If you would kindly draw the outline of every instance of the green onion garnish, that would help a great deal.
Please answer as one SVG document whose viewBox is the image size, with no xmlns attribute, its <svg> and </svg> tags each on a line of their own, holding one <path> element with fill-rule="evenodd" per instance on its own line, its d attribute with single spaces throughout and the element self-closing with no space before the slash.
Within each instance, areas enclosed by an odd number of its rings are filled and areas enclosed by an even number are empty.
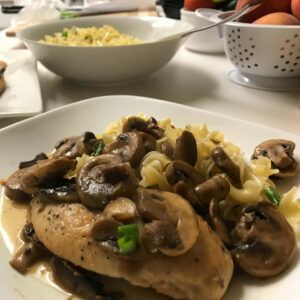
<svg viewBox="0 0 300 300">
<path fill-rule="evenodd" d="M 264 192 L 267 198 L 277 206 L 279 206 L 281 200 L 281 196 L 275 188 L 271 186 L 270 186 L 264 190 Z"/>
<path fill-rule="evenodd" d="M 135 239 L 128 236 L 123 236 L 117 240 L 117 243 L 121 253 L 126 254 L 130 253 L 135 251 L 137 247 L 137 241 Z"/>
<path fill-rule="evenodd" d="M 118 232 L 120 236 L 120 237 L 117 241 L 117 243 L 121 253 L 127 254 L 132 252 L 135 251 L 138 246 L 139 240 L 139 229 L 137 225 L 138 224 L 129 224 L 127 225 L 123 225 L 118 227 Z"/>
<path fill-rule="evenodd" d="M 97 141 L 94 145 L 94 152 L 90 155 L 94 156 L 97 156 L 101 154 L 105 145 L 103 141 L 101 140 L 99 141 Z"/>
<path fill-rule="evenodd" d="M 66 38 L 68 37 L 68 32 L 67 31 L 63 31 L 61 35 Z"/>
</svg>

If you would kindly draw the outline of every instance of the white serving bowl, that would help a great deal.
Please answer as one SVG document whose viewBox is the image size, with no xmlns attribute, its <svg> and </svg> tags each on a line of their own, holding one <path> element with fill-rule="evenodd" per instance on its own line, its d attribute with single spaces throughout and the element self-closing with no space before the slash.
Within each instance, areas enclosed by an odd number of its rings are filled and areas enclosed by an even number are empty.
<svg viewBox="0 0 300 300">
<path fill-rule="evenodd" d="M 32 26 L 24 29 L 18 33 L 18 36 L 32 52 L 36 59 L 40 61 L 47 69 L 64 78 L 82 83 L 113 84 L 124 83 L 140 79 L 159 69 L 169 62 L 183 42 L 184 40 L 179 37 L 176 37 L 162 41 L 157 41 L 157 39 L 167 37 L 176 34 L 183 33 L 192 29 L 192 25 L 175 20 L 165 18 L 153 17 L 93 16 L 95 17 L 88 17 L 57 21 L 53 21 L 42 24 Z M 144 44 L 123 46 L 105 47 L 65 46 L 47 44 L 39 41 L 46 35 L 51 35 L 57 32 L 61 32 L 64 27 L 88 27 L 93 26 L 100 27 L 107 24 L 111 25 L 118 29 L 121 33 L 125 33 L 144 40 Z"/>
<path fill-rule="evenodd" d="M 297 90 L 300 88 L 299 84 L 300 80 L 300 26 L 274 25 L 263 25 L 234 22 L 228 22 L 223 28 L 223 36 L 226 55 L 230 60 L 236 69 L 229 73 L 229 78 L 237 83 L 251 87 L 272 90 Z M 223 18 L 220 14 L 218 18 Z"/>
<path fill-rule="evenodd" d="M 224 53 L 224 46 L 222 41 L 219 36 L 219 31 L 218 27 L 216 27 L 202 32 L 196 33 L 190 36 L 185 43 L 185 47 L 190 50 L 198 52 L 207 53 Z M 198 9 L 197 12 L 185 10 L 186 9 L 181 9 L 181 19 L 183 22 L 191 24 L 195 28 L 199 28 L 208 26 L 213 24 L 216 22 L 211 18 L 221 13 L 219 10 L 211 9 Z"/>
</svg>

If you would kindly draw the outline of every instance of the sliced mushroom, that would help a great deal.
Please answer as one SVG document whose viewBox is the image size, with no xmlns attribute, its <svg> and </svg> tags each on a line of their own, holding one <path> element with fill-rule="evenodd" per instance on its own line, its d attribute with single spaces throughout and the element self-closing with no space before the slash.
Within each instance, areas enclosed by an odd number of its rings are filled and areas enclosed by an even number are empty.
<svg viewBox="0 0 300 300">
<path fill-rule="evenodd" d="M 5 182 L 5 190 L 4 192 L 7 197 L 12 200 L 19 201 L 27 201 L 31 199 L 32 198 L 31 194 L 26 193 L 22 188 L 21 186 L 21 182 L 23 177 L 27 170 L 26 168 L 15 171 Z"/>
<path fill-rule="evenodd" d="M 225 199 L 228 195 L 230 191 L 230 186 L 227 180 L 220 175 L 216 175 L 211 178 L 200 184 L 196 185 L 194 189 L 198 199 L 204 206 L 208 207 L 212 199 L 215 199 L 216 201 L 220 201 Z"/>
<path fill-rule="evenodd" d="M 118 136 L 115 141 L 108 145 L 107 144 L 103 150 L 104 155 L 108 153 L 118 155 L 120 156 L 123 162 L 130 162 L 130 165 L 134 168 L 138 167 L 142 159 L 146 153 L 145 147 L 142 139 L 140 135 L 136 132 L 126 132 L 128 133 L 123 133 Z"/>
<path fill-rule="evenodd" d="M 139 189 L 134 198 L 136 202 L 138 210 L 142 217 L 145 218 L 148 223 L 145 227 L 143 233 L 150 235 L 148 236 L 142 236 L 142 239 L 146 241 L 148 247 L 153 247 L 150 251 L 154 252 L 158 250 L 168 256 L 176 256 L 184 254 L 193 246 L 197 239 L 199 232 L 197 215 L 187 201 L 177 194 L 163 191 L 148 189 Z M 161 246 L 154 247 L 158 242 Z M 149 237 L 153 241 L 149 243 Z"/>
<path fill-rule="evenodd" d="M 136 205 L 133 201 L 127 198 L 123 197 L 120 197 L 115 200 L 109 203 L 105 208 L 103 212 L 103 215 L 107 218 L 112 218 L 119 221 L 126 222 L 131 221 L 135 218 L 137 214 L 137 210 Z"/>
<path fill-rule="evenodd" d="M 200 201 L 199 201 L 196 193 L 194 187 L 190 187 L 187 183 L 183 181 L 178 181 L 173 187 L 173 192 L 180 195 L 181 196 L 185 199 L 189 201 L 189 203 L 195 207 L 197 206 L 197 212 L 204 211 L 205 211 L 205 209 Z"/>
<path fill-rule="evenodd" d="M 219 202 L 217 199 L 213 198 L 210 202 L 209 207 L 209 214 L 212 228 L 213 228 L 216 233 L 221 239 L 225 244 L 230 245 L 231 241 L 228 230 L 223 220 L 219 207 Z"/>
<path fill-rule="evenodd" d="M 194 167 L 183 161 L 177 160 L 169 164 L 166 170 L 166 177 L 168 181 L 171 185 L 175 185 L 177 182 L 181 181 L 185 182 L 188 186 L 194 186 L 202 182 L 203 181 L 202 176 L 198 173 L 197 172 Z"/>
<path fill-rule="evenodd" d="M 241 218 L 232 232 L 231 236 L 234 243 L 234 248 L 232 251 L 233 258 L 239 267 L 246 272 L 256 277 L 270 277 L 275 276 L 285 270 L 288 266 L 293 256 L 296 244 L 295 237 L 293 230 L 282 214 L 277 210 L 275 206 L 268 202 L 261 202 L 257 203 L 252 203 L 247 205 L 242 212 Z"/>
<path fill-rule="evenodd" d="M 174 160 L 174 155 L 175 149 L 173 145 L 170 141 L 167 140 L 161 143 L 159 151 L 173 160 Z"/>
<path fill-rule="evenodd" d="M 47 250 L 41 241 L 37 237 L 34 230 L 32 223 L 27 223 L 24 227 L 22 231 L 22 237 L 25 243 L 18 249 L 14 255 L 13 259 L 10 261 L 10 265 L 20 273 L 25 274 L 31 266 L 47 254 Z"/>
<path fill-rule="evenodd" d="M 101 242 L 111 240 L 116 240 L 118 237 L 118 227 L 122 225 L 122 223 L 118 221 L 113 218 L 105 217 L 99 217 L 95 222 L 91 230 L 91 237 L 96 240 Z"/>
<path fill-rule="evenodd" d="M 144 132 L 139 132 L 139 134 L 142 139 L 145 149 L 146 153 L 150 152 L 151 151 L 155 151 L 156 149 L 156 143 L 155 139 L 151 135 Z"/>
<path fill-rule="evenodd" d="M 28 168 L 22 169 L 24 172 L 22 175 L 20 183 L 21 188 L 25 193 L 29 194 L 33 194 L 37 193 L 39 189 L 43 184 L 52 180 L 55 180 L 61 177 L 68 171 L 74 169 L 76 165 L 76 161 L 62 157 L 60 158 L 55 158 L 44 160 L 39 161 L 34 165 Z"/>
<path fill-rule="evenodd" d="M 77 136 L 66 138 L 58 142 L 55 146 L 56 150 L 53 156 L 54 157 L 67 157 L 73 159 L 77 157 L 79 157 L 85 154 L 89 155 L 96 152 L 97 145 L 101 142 L 104 146 L 104 144 L 102 139 L 97 139 L 93 132 L 84 132 L 81 136 Z"/>
<path fill-rule="evenodd" d="M 37 163 L 37 161 L 48 159 L 48 156 L 44 153 L 41 153 L 37 154 L 33 160 L 28 161 L 20 162 L 19 167 L 19 169 L 21 169 L 29 167 Z"/>
<path fill-rule="evenodd" d="M 216 165 L 218 166 L 220 170 L 227 174 L 231 180 L 235 183 L 240 186 L 241 185 L 240 170 L 238 166 L 233 162 L 224 150 L 224 149 L 220 147 L 215 147 L 217 148 L 214 148 L 211 154 L 211 157 Z"/>
<path fill-rule="evenodd" d="M 141 131 L 149 134 L 156 139 L 158 139 L 162 137 L 164 132 L 162 128 L 159 127 L 156 120 L 152 117 L 148 120 L 147 121 L 141 118 L 137 117 L 131 117 L 126 120 L 126 121 L 123 126 L 122 132 Z"/>
<path fill-rule="evenodd" d="M 182 134 L 176 141 L 176 145 L 174 155 L 174 160 L 180 160 L 185 162 L 191 165 L 191 166 L 195 166 L 195 165 L 197 161 L 197 146 L 196 141 L 194 135 L 190 132 L 185 130 Z"/>
<path fill-rule="evenodd" d="M 55 256 L 50 260 L 50 265 L 52 270 L 52 274 L 55 281 L 70 292 L 85 299 L 94 300 L 113 300 L 114 298 L 104 293 L 103 287 L 99 282 L 95 282 L 87 278 L 81 269 L 74 266 L 73 264 Z"/>
<path fill-rule="evenodd" d="M 136 182 L 135 173 L 128 163 L 110 163 L 111 159 L 117 157 L 113 155 L 100 155 L 98 157 L 88 160 L 86 164 L 82 167 L 77 175 L 77 185 L 80 199 L 84 205 L 93 208 L 99 208 L 103 209 L 107 203 L 119 197 L 129 197 L 135 192 L 136 186 Z"/>
<path fill-rule="evenodd" d="M 67 202 L 67 203 L 74 202 L 78 202 L 80 201 L 78 193 L 76 184 L 72 181 L 68 180 L 62 180 L 62 182 L 57 185 L 53 186 L 55 187 L 40 188 L 39 193 L 39 198 L 42 200 L 46 201 L 50 201 Z"/>
<path fill-rule="evenodd" d="M 291 141 L 282 139 L 271 139 L 273 140 L 268 140 L 261 143 L 256 147 L 252 156 L 252 159 L 256 159 L 262 156 L 268 157 L 271 160 L 273 168 L 279 169 L 279 173 L 272 176 L 278 178 L 285 178 L 295 176 L 299 172 L 299 168 L 298 164 L 293 157 L 295 147 L 295 143 Z"/>
</svg>

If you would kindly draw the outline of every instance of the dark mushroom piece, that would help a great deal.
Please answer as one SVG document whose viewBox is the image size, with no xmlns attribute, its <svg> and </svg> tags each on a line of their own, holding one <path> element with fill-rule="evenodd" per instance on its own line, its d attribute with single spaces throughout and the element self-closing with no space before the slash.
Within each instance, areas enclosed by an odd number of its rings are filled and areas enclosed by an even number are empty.
<svg viewBox="0 0 300 300">
<path fill-rule="evenodd" d="M 128 132 L 127 133 L 123 133 L 118 136 L 115 141 L 110 144 L 106 145 L 103 150 L 103 154 L 110 154 L 119 155 L 123 162 L 130 162 L 130 165 L 134 168 L 138 167 L 142 159 L 146 153 L 145 147 L 142 139 L 138 132 Z"/>
<path fill-rule="evenodd" d="M 213 228 L 216 233 L 220 238 L 226 245 L 230 245 L 231 241 L 228 230 L 222 217 L 219 207 L 219 202 L 217 199 L 213 198 L 210 202 L 209 207 L 209 214 L 211 227 Z"/>
<path fill-rule="evenodd" d="M 16 201 L 29 201 L 32 197 L 32 195 L 27 193 L 22 189 L 21 184 L 22 179 L 27 170 L 27 168 L 26 168 L 15 171 L 5 182 L 5 187 L 4 194 L 10 199 Z"/>
<path fill-rule="evenodd" d="M 122 132 L 124 133 L 126 132 L 137 131 L 144 132 L 148 134 L 149 134 L 156 139 L 160 139 L 163 136 L 164 130 L 158 126 L 156 119 L 152 117 L 148 120 L 147 121 L 139 117 L 129 117 L 125 122 L 123 126 Z"/>
<path fill-rule="evenodd" d="M 19 169 L 21 169 L 29 167 L 37 163 L 37 161 L 48 159 L 48 156 L 44 153 L 41 153 L 37 154 L 33 160 L 28 161 L 20 162 L 19 167 Z"/>
<path fill-rule="evenodd" d="M 90 155 L 97 152 L 97 146 L 98 146 L 100 142 L 102 146 L 104 143 L 102 139 L 97 139 L 97 138 L 94 134 L 94 133 L 88 131 L 86 132 L 85 132 L 80 136 L 69 137 L 62 140 L 58 142 L 55 146 L 56 151 L 54 152 L 53 157 L 57 158 L 58 157 L 67 157 L 71 159 L 82 156 L 84 154 Z M 97 153 L 97 155 L 98 155 L 102 153 Z"/>
<path fill-rule="evenodd" d="M 80 202 L 76 184 L 73 180 L 69 180 L 65 179 L 66 180 L 62 180 L 59 183 L 52 187 L 42 187 L 39 189 L 38 196 L 41 200 L 46 201 L 54 201 L 70 203 L 73 202 Z"/>
<path fill-rule="evenodd" d="M 197 146 L 196 141 L 194 135 L 190 132 L 185 130 L 180 137 L 176 140 L 176 144 L 174 154 L 174 160 L 180 160 L 185 162 L 191 165 L 191 166 L 195 166 L 195 165 L 197 161 Z"/>
<path fill-rule="evenodd" d="M 68 159 L 64 157 L 59 158 L 55 158 L 44 160 L 39 161 L 34 165 L 28 168 L 21 169 L 25 171 L 20 179 L 21 190 L 28 194 L 34 194 L 38 192 L 40 187 L 45 183 L 52 180 L 56 180 L 61 177 L 69 171 L 74 169 L 76 165 L 76 161 Z"/>
<path fill-rule="evenodd" d="M 190 187 L 194 186 L 202 182 L 203 182 L 203 180 L 202 176 L 198 173 L 197 172 L 194 167 L 183 161 L 177 160 L 176 160 L 171 163 L 170 163 L 166 169 L 166 177 L 168 181 L 171 185 L 175 185 L 177 182 L 182 181 L 184 182 Z"/>
<path fill-rule="evenodd" d="M 134 199 L 136 203 L 138 211 L 146 223 L 142 231 L 141 238 L 145 247 L 152 253 L 159 251 L 168 256 L 176 256 L 184 254 L 193 246 L 197 239 L 199 234 L 198 222 L 197 215 L 187 201 L 177 194 L 151 189 L 144 189 L 140 188 L 135 195 Z"/>
<path fill-rule="evenodd" d="M 214 162 L 220 170 L 227 174 L 232 181 L 239 186 L 241 186 L 240 170 L 238 166 L 233 162 L 224 150 L 224 149 L 220 147 L 217 147 L 212 150 L 211 154 L 211 158 L 212 158 Z"/>
<path fill-rule="evenodd" d="M 147 154 L 148 152 L 156 150 L 156 142 L 154 138 L 150 135 L 144 132 L 139 132 L 140 137 L 141 137 L 144 144 L 145 150 Z"/>
<path fill-rule="evenodd" d="M 230 191 L 230 186 L 227 180 L 220 175 L 216 175 L 202 183 L 195 186 L 194 189 L 198 199 L 204 206 L 208 207 L 212 199 L 215 199 L 216 201 L 220 201 L 225 199 L 228 195 Z"/>
<path fill-rule="evenodd" d="M 54 281 L 72 293 L 85 299 L 94 300 L 111 300 L 116 299 L 112 296 L 110 296 L 103 291 L 103 285 L 98 282 L 93 281 L 88 279 L 80 268 L 74 266 L 73 264 L 55 256 L 54 255 L 50 262 L 50 264 Z"/>
<path fill-rule="evenodd" d="M 271 160 L 272 166 L 274 168 L 279 169 L 279 173 L 273 175 L 274 178 L 278 178 L 282 179 L 294 176 L 299 172 L 299 168 L 298 164 L 293 157 L 295 147 L 295 143 L 291 141 L 282 139 L 271 139 L 261 143 L 256 147 L 252 156 L 252 159 L 256 159 L 262 156 L 267 157 Z"/>
<path fill-rule="evenodd" d="M 30 267 L 43 257 L 49 253 L 41 241 L 37 237 L 34 230 L 32 223 L 27 223 L 23 228 L 21 235 L 25 243 L 22 247 L 18 249 L 13 258 L 10 262 L 10 265 L 20 273 L 24 274 L 28 271 Z"/>
<path fill-rule="evenodd" d="M 95 222 L 91 230 L 91 237 L 96 240 L 101 242 L 105 242 L 111 240 L 116 240 L 118 237 L 118 227 L 122 225 L 122 223 L 112 218 L 99 217 Z"/>
<path fill-rule="evenodd" d="M 292 228 L 281 213 L 278 211 L 274 205 L 268 202 L 250 203 L 243 210 L 240 219 L 235 228 L 231 231 L 231 236 L 234 246 L 231 252 L 236 264 L 247 273 L 256 277 L 269 277 L 276 276 L 287 268 L 293 256 L 296 244 L 295 235 Z"/>
<path fill-rule="evenodd" d="M 160 146 L 159 152 L 160 152 L 167 156 L 173 160 L 174 160 L 174 155 L 175 149 L 171 142 L 167 140 L 163 142 L 162 142 Z"/>
<path fill-rule="evenodd" d="M 119 197 L 130 197 L 135 192 L 136 186 L 136 179 L 134 171 L 128 163 L 121 163 L 119 157 L 115 155 L 101 155 L 88 161 L 80 170 L 76 179 L 79 196 L 83 204 L 91 208 L 97 208 L 104 209 L 107 203 Z"/>
</svg>

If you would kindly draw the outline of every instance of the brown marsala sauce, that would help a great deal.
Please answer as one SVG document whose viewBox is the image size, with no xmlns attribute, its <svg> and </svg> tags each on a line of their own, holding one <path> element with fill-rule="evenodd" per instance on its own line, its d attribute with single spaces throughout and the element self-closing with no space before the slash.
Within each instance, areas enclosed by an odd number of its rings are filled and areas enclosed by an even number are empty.
<svg viewBox="0 0 300 300">
<path fill-rule="evenodd" d="M 0 225 L 2 236 L 7 247 L 12 255 L 24 243 L 20 236 L 21 231 L 26 222 L 28 211 L 28 205 L 14 202 L 7 198 L 4 194 L 3 189 L 0 195 Z M 127 282 L 121 279 L 110 278 L 102 275 L 101 282 L 104 286 L 106 292 L 110 293 L 112 292 L 121 291 L 124 295 L 124 300 L 170 300 L 170 298 L 157 293 L 153 290 L 133 286 Z M 26 276 L 33 276 L 59 290 L 62 294 L 62 299 L 67 299 L 69 300 L 82 299 L 74 296 L 55 283 L 52 276 L 50 266 L 48 261 L 41 261 L 30 268 L 30 269 Z"/>
</svg>

